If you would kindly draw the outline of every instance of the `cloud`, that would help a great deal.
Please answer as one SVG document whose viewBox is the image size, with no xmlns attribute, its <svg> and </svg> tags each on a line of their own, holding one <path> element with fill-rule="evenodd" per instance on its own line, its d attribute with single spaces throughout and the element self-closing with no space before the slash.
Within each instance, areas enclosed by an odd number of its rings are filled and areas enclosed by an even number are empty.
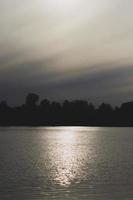
<svg viewBox="0 0 133 200">
<path fill-rule="evenodd" d="M 44 92 L 49 98 L 61 99 L 69 97 L 74 98 L 87 98 L 91 97 L 94 101 L 105 99 L 115 102 L 132 98 L 132 76 L 133 62 L 132 58 L 133 46 L 133 28 L 132 21 L 133 15 L 132 10 L 133 6 L 133 2 L 129 0 L 125 1 L 117 0 L 95 0 L 91 1 L 81 0 L 75 0 L 67 1 L 57 0 L 55 5 L 55 0 L 25 0 L 21 1 L 15 0 L 6 0 L 0 2 L 0 27 L 1 31 L 0 38 L 0 97 L 7 98 L 10 100 L 19 102 L 21 97 L 29 90 L 37 91 L 42 97 Z M 10 94 L 13 93 L 14 97 Z"/>
</svg>

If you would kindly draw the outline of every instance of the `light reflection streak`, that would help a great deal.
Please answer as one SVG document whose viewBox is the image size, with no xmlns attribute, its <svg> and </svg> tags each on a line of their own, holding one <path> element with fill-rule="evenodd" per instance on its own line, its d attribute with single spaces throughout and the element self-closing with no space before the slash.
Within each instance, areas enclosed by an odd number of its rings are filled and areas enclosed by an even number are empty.
<svg viewBox="0 0 133 200">
<path fill-rule="evenodd" d="M 74 180 L 80 166 L 76 164 L 78 163 L 76 161 L 77 157 L 77 153 L 75 148 L 74 145 L 77 140 L 78 135 L 77 137 L 76 129 L 75 128 L 71 128 L 67 129 L 66 127 L 66 130 L 57 134 L 57 139 L 59 142 L 56 149 L 55 148 L 54 156 L 52 162 L 55 162 L 56 166 L 56 174 L 54 174 L 55 178 L 55 182 L 56 180 L 60 185 L 67 186 Z M 56 158 L 56 162 L 55 160 Z"/>
<path fill-rule="evenodd" d="M 93 174 L 92 166 L 95 159 L 93 155 L 95 154 L 95 146 L 93 146 L 94 140 L 95 142 L 95 137 L 90 137 L 93 131 L 97 131 L 98 128 L 92 128 L 88 129 L 84 128 L 80 129 L 80 127 L 62 127 L 58 128 L 51 128 L 47 130 L 47 140 L 45 134 L 45 146 L 42 144 L 43 149 L 44 147 L 45 153 L 48 155 L 44 155 L 44 158 L 45 166 L 48 172 L 48 179 L 53 183 L 51 184 L 56 184 L 64 187 L 68 187 L 72 184 L 75 183 L 79 183 L 84 180 L 86 180 L 89 175 L 91 178 L 91 174 Z M 42 139 L 42 143 L 44 142 L 43 137 Z M 88 170 L 86 170 L 87 165 L 88 166 Z M 87 134 L 84 134 L 86 132 L 87 130 Z M 86 145 L 87 143 L 87 147 L 86 149 Z M 83 130 L 83 134 L 82 133 Z"/>
<path fill-rule="evenodd" d="M 76 127 L 67 127 L 62 129 L 61 130 L 60 132 L 58 128 L 58 130 L 55 134 L 55 136 L 54 140 L 49 148 L 49 153 L 48 158 L 49 156 L 50 169 L 49 171 L 51 179 L 55 181 L 54 182 L 62 186 L 68 186 L 75 180 L 78 175 L 79 171 L 81 171 L 81 168 L 82 162 L 79 161 L 80 157 L 80 152 L 78 152 L 77 145 L 78 136 L 78 132 Z"/>
</svg>

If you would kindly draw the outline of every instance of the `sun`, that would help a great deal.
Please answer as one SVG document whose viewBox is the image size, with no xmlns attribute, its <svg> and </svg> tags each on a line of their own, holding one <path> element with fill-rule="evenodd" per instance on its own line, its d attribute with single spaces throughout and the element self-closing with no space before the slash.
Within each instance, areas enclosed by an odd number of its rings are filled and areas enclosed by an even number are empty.
<svg viewBox="0 0 133 200">
<path fill-rule="evenodd" d="M 81 0 L 47 0 L 47 7 L 49 10 L 50 11 L 57 15 L 63 16 L 68 15 L 74 13 L 78 11 L 78 8 L 80 8 Z"/>
<path fill-rule="evenodd" d="M 85 17 L 85 19 L 87 18 L 91 19 L 96 16 L 100 14 L 99 13 L 103 12 L 105 6 L 106 9 L 106 7 L 105 0 L 100 0 L 102 1 L 96 0 L 92 0 L 94 1 L 88 0 L 44 0 L 46 1 L 40 0 L 42 3 L 42 9 L 48 14 L 49 18 L 53 19 L 53 17 L 55 21 L 60 19 L 64 20 L 65 19 L 70 19 L 69 22 L 71 22 L 70 20 L 74 21 L 73 20 L 74 16 L 77 20 L 77 18 L 81 19 Z"/>
</svg>

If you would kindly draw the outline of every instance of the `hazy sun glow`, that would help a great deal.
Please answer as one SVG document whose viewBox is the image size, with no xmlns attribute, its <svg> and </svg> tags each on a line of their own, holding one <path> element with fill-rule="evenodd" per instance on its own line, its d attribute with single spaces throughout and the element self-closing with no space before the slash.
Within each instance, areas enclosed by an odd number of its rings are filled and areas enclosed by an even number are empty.
<svg viewBox="0 0 133 200">
<path fill-rule="evenodd" d="M 86 12 L 84 13 L 84 9 L 87 5 L 87 10 L 89 18 L 90 16 L 95 16 L 96 13 L 104 9 L 104 7 L 105 1 L 103 5 L 103 1 L 105 0 L 102 0 L 102 2 L 100 2 L 97 0 L 89 1 L 81 0 L 47 0 L 45 3 L 47 10 L 47 11 L 51 17 L 53 16 L 60 17 L 58 18 L 62 17 L 64 19 L 70 18 L 70 16 L 72 21 L 73 21 L 73 17 L 82 18 L 84 18 L 84 14 L 86 15 Z"/>
<path fill-rule="evenodd" d="M 79 7 L 81 2 L 81 0 L 55 0 L 57 1 L 53 0 L 48 0 L 47 3 L 47 7 L 50 12 L 50 10 L 55 13 L 52 14 L 55 14 L 60 15 L 61 13 L 62 17 L 64 15 L 65 17 L 66 13 L 68 15 L 72 12 L 76 11 Z"/>
</svg>

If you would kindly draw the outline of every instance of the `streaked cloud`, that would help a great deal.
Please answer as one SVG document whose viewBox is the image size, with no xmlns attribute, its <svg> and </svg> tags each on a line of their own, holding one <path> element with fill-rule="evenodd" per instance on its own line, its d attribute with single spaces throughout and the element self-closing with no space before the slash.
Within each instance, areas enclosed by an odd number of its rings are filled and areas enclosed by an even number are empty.
<svg viewBox="0 0 133 200">
<path fill-rule="evenodd" d="M 125 1 L 117 0 L 40 0 L 5 0 L 0 2 L 0 84 L 1 93 L 0 97 L 19 99 L 19 97 L 30 90 L 39 92 L 42 96 L 44 92 L 48 97 L 57 99 L 70 98 L 89 98 L 90 95 L 93 100 L 101 99 L 110 100 L 115 103 L 126 99 L 133 98 L 132 78 L 133 70 L 133 61 L 132 57 L 133 47 L 133 25 L 132 21 L 133 17 L 133 2 L 130 0 Z M 10 92 L 16 93 L 15 98 L 9 96 Z M 80 94 L 76 88 L 80 88 Z M 89 95 L 88 93 L 89 86 Z"/>
</svg>

